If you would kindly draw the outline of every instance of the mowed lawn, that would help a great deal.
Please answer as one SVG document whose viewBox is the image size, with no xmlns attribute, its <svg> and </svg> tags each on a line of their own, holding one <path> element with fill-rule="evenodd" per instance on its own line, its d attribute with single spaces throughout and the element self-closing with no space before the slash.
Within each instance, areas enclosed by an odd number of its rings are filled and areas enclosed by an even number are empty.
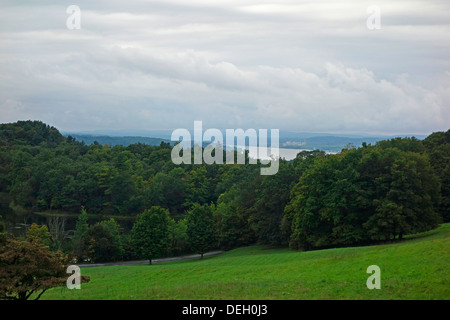
<svg viewBox="0 0 450 320">
<path fill-rule="evenodd" d="M 45 293 L 41 299 L 187 299 L 259 299 L 405 299 L 450 299 L 450 224 L 443 224 L 438 229 L 410 237 L 399 243 L 360 247 L 330 249 L 305 252 L 295 252 L 288 249 L 268 249 L 262 246 L 254 246 L 236 249 L 214 257 L 184 261 L 147 265 L 99 267 L 85 268 L 81 269 L 82 275 L 90 276 L 91 282 L 82 285 L 80 290 L 70 290 L 65 287 L 52 289 Z M 381 289 L 368 290 L 366 280 L 371 275 L 365 272 L 370 265 L 378 265 L 381 270 Z"/>
</svg>

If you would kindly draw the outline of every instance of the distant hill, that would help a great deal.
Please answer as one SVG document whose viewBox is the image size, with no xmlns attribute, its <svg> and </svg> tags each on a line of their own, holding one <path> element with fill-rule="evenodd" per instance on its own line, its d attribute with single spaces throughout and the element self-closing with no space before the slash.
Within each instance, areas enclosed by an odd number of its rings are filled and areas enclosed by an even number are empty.
<svg viewBox="0 0 450 320">
<path fill-rule="evenodd" d="M 363 134 L 359 135 L 353 134 L 339 134 L 317 133 L 306 133 L 284 132 L 280 132 L 280 137 L 279 146 L 283 148 L 298 149 L 307 149 L 312 150 L 316 149 L 334 152 L 339 152 L 348 146 L 361 147 L 363 143 L 374 145 L 377 141 L 387 140 L 399 137 L 403 138 L 406 137 L 415 137 L 420 140 L 421 140 L 427 137 L 424 135 L 403 135 L 381 136 L 372 136 Z"/>
<path fill-rule="evenodd" d="M 146 137 L 157 138 L 161 139 L 170 140 L 173 130 L 142 130 L 133 129 L 129 130 L 100 130 L 78 131 L 61 131 L 62 134 L 66 136 L 70 135 L 72 136 L 76 135 L 85 136 L 93 136 L 97 137 L 101 136 L 116 137 Z"/>
<path fill-rule="evenodd" d="M 87 145 L 92 145 L 95 141 L 102 145 L 107 144 L 111 146 L 119 145 L 126 146 L 133 144 L 140 143 L 155 146 L 159 146 L 163 142 L 170 142 L 170 140 L 159 138 L 148 137 L 136 136 L 122 136 L 92 135 L 71 133 L 69 134 L 67 133 L 63 136 L 70 136 L 76 140 L 76 141 L 83 142 Z"/>
<path fill-rule="evenodd" d="M 375 144 L 377 141 L 384 140 L 384 138 L 372 137 L 354 137 L 332 136 L 312 136 L 314 137 L 302 138 L 290 138 L 286 139 L 280 138 L 280 147 L 287 148 L 292 148 L 309 149 L 313 150 L 317 149 L 322 150 L 335 152 L 339 152 L 343 149 L 349 146 L 361 147 L 364 142 L 368 144 Z"/>
<path fill-rule="evenodd" d="M 314 150 L 316 149 L 333 152 L 339 152 L 343 149 L 349 146 L 360 147 L 363 142 L 370 144 L 374 144 L 378 141 L 400 137 L 412 137 L 413 135 L 372 136 L 364 134 L 341 134 L 296 132 L 286 131 L 279 131 L 279 147 L 289 149 L 301 149 Z M 88 146 L 96 141 L 100 144 L 107 144 L 111 146 L 119 145 L 127 146 L 131 144 L 140 143 L 151 145 L 160 145 L 161 141 L 174 143 L 170 141 L 172 130 L 159 130 L 147 131 L 143 130 L 121 131 L 107 130 L 103 131 L 75 132 L 77 133 L 63 132 L 64 137 L 71 136 L 78 141 L 84 141 Z M 270 147 L 270 130 L 268 130 L 268 144 Z M 427 136 L 417 135 L 416 139 L 422 139 Z M 192 142 L 195 136 L 190 129 Z M 226 136 L 225 130 L 222 130 L 224 140 Z M 205 141 L 203 147 L 211 143 Z"/>
<path fill-rule="evenodd" d="M 8 145 L 19 144 L 36 146 L 42 143 L 46 143 L 53 146 L 57 145 L 65 140 L 63 136 L 56 128 L 48 125 L 40 121 L 34 121 L 28 120 L 26 121 L 18 121 L 14 123 L 8 123 L 0 124 L 0 145 Z"/>
</svg>

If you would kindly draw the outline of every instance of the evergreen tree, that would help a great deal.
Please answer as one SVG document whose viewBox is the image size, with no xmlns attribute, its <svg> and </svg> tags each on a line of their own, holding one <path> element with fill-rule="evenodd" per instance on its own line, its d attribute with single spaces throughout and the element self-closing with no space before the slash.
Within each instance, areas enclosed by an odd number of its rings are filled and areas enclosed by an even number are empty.
<svg viewBox="0 0 450 320">
<path fill-rule="evenodd" d="M 73 252 L 79 261 L 87 257 L 88 251 L 88 230 L 89 232 L 88 216 L 86 211 L 84 207 L 82 207 L 81 214 L 78 216 L 75 229 L 74 235 L 72 239 Z"/>
</svg>

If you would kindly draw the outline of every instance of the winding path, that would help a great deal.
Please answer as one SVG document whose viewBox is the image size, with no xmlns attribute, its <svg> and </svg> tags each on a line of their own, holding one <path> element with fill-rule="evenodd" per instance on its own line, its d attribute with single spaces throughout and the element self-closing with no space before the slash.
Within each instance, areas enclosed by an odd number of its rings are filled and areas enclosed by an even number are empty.
<svg viewBox="0 0 450 320">
<path fill-rule="evenodd" d="M 101 263 L 81 264 L 76 265 L 81 268 L 92 267 L 116 266 L 125 265 L 130 265 L 149 264 L 149 260 L 140 260 L 136 261 L 129 261 L 117 262 Z M 199 258 L 202 256 L 199 254 L 195 254 L 191 255 L 175 257 L 158 259 L 152 259 L 152 264 L 164 262 L 176 261 L 183 260 L 187 260 L 192 259 Z M 211 251 L 213 252 L 204 253 L 203 256 L 205 257 L 217 255 L 222 253 L 226 251 Z"/>
</svg>

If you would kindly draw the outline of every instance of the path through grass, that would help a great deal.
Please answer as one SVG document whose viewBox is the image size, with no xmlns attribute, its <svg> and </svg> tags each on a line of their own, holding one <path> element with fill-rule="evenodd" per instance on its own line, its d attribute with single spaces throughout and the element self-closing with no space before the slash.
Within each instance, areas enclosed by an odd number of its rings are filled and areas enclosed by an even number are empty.
<svg viewBox="0 0 450 320">
<path fill-rule="evenodd" d="M 147 265 L 99 267 L 81 269 L 83 275 L 89 275 L 92 281 L 82 285 L 81 290 L 70 290 L 64 287 L 50 290 L 43 295 L 42 299 L 235 299 L 411 299 L 450 299 L 450 279 L 449 275 L 450 251 L 450 224 L 444 224 L 438 229 L 418 235 L 399 243 L 373 246 L 331 249 L 305 252 L 295 252 L 288 249 L 266 249 L 262 245 L 236 249 L 211 258 Z M 381 290 L 369 290 L 366 286 L 366 280 L 370 275 L 365 272 L 369 265 L 378 265 L 381 270 Z"/>
</svg>

